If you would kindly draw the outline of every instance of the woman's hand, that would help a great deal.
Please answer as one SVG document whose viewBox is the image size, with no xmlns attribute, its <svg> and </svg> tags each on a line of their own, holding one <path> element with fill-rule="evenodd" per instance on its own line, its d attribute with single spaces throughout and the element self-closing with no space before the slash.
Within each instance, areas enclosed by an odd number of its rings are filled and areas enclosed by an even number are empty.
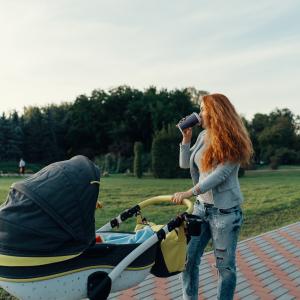
<svg viewBox="0 0 300 300">
<path fill-rule="evenodd" d="M 191 127 L 189 128 L 184 129 L 182 135 L 183 133 L 183 137 L 182 144 L 189 144 L 191 142 L 192 134 L 192 129 Z"/>
<path fill-rule="evenodd" d="M 98 200 L 96 203 L 96 209 L 103 208 L 102 202 L 101 204 Z"/>
<path fill-rule="evenodd" d="M 182 192 L 178 192 L 173 195 L 171 201 L 176 204 L 182 204 L 183 199 L 188 198 L 190 198 L 193 194 L 192 195 L 192 190 L 187 190 L 189 191 Z"/>
</svg>

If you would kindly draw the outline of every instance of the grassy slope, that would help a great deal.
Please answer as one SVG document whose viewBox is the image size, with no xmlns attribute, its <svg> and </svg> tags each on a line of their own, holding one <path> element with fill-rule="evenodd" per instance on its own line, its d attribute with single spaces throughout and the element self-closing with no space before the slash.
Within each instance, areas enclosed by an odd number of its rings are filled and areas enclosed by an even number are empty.
<svg viewBox="0 0 300 300">
<path fill-rule="evenodd" d="M 245 198 L 244 209 L 245 220 L 241 233 L 241 239 L 248 238 L 259 234 L 300 220 L 300 170 L 278 171 L 253 171 L 247 172 L 246 176 L 240 180 L 242 190 Z M 139 179 L 117 175 L 101 179 L 101 188 L 100 199 L 104 204 L 104 209 L 96 211 L 96 226 L 99 227 L 123 210 L 130 207 L 147 198 L 158 195 L 172 194 L 177 191 L 185 190 L 191 187 L 191 181 L 188 179 L 161 179 L 161 180 L 150 178 Z M 153 206 L 146 209 L 144 215 L 150 220 L 156 223 L 164 223 L 183 209 L 178 206 L 162 205 L 160 206 Z M 21 178 L 0 178 L 0 202 L 4 202 L 8 190 L 11 183 Z M 122 225 L 120 229 L 125 230 L 132 230 L 134 226 L 134 220 Z M 5 293 L 0 293 L 0 299 L 8 299 Z"/>
</svg>

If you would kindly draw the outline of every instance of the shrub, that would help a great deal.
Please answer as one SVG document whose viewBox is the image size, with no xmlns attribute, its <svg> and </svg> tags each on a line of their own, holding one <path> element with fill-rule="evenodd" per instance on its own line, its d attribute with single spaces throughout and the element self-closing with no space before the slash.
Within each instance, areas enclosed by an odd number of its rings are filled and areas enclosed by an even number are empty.
<svg viewBox="0 0 300 300">
<path fill-rule="evenodd" d="M 126 157 L 116 154 L 110 153 L 109 151 L 109 153 L 96 156 L 94 161 L 96 165 L 100 168 L 101 172 L 101 173 L 106 172 L 111 173 L 109 174 L 118 173 L 122 173 L 126 172 L 127 169 L 131 170 L 133 165 L 133 157 Z"/>
<path fill-rule="evenodd" d="M 279 166 L 279 160 L 280 160 L 277 156 L 273 156 L 271 157 L 270 158 L 270 168 L 273 170 L 277 170 Z"/>
<path fill-rule="evenodd" d="M 296 159 L 296 163 L 299 164 L 300 164 L 300 151 L 297 151 L 296 154 L 297 154 Z"/>
<path fill-rule="evenodd" d="M 238 172 L 238 176 L 239 178 L 244 176 L 245 174 L 245 169 L 242 167 L 240 167 Z"/>
<path fill-rule="evenodd" d="M 154 177 L 161 178 L 189 177 L 189 171 L 180 169 L 178 161 L 179 159 L 179 144 L 181 137 L 181 135 L 177 128 L 173 125 L 169 125 L 168 128 L 164 128 L 160 131 L 156 133 L 153 139 L 152 148 L 152 169 Z"/>
<path fill-rule="evenodd" d="M 243 166 L 245 170 L 256 170 L 257 168 L 257 166 L 254 160 L 252 160 L 245 166 Z"/>
<path fill-rule="evenodd" d="M 297 162 L 297 152 L 294 150 L 283 147 L 281 148 L 280 148 L 275 151 L 275 156 L 280 160 L 278 161 L 282 164 L 292 164 Z"/>
<path fill-rule="evenodd" d="M 142 176 L 142 152 L 143 146 L 141 142 L 135 142 L 134 145 L 134 165 L 133 170 L 134 168 L 134 174 L 137 178 L 141 178 Z"/>
<path fill-rule="evenodd" d="M 112 170 L 113 159 L 113 155 L 111 153 L 107 153 L 105 156 L 104 167 L 104 172 L 110 173 Z"/>
<path fill-rule="evenodd" d="M 151 153 L 148 152 L 148 153 L 143 152 L 142 155 L 142 171 L 145 172 L 149 173 L 152 172 L 151 167 Z"/>
</svg>

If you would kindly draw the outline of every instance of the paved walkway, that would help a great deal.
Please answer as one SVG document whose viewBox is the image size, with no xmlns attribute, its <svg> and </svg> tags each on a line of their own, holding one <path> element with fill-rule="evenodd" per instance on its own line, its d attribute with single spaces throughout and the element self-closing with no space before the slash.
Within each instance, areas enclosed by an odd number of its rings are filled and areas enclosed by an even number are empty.
<svg viewBox="0 0 300 300">
<path fill-rule="evenodd" d="M 260 299 L 267 300 L 276 299 L 281 300 L 300 299 L 300 222 L 296 223 L 244 241 L 239 242 L 237 254 L 238 278 L 235 300 L 243 299 L 248 300 Z M 110 300 L 127 300 L 131 299 L 150 300 L 159 300 L 182 299 L 181 295 L 182 291 L 180 279 L 179 275 L 163 279 L 149 275 L 146 279 L 136 287 L 121 292 L 110 295 Z M 201 278 L 200 282 L 199 299 L 216 299 L 216 289 L 217 273 L 214 267 L 214 257 L 211 251 L 203 256 L 200 273 Z"/>
</svg>

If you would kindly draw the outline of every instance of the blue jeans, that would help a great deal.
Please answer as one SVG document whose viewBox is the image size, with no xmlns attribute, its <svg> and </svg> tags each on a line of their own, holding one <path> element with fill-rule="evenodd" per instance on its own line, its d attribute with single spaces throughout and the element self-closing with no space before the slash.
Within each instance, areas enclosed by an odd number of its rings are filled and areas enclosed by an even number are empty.
<svg viewBox="0 0 300 300">
<path fill-rule="evenodd" d="M 238 207 L 229 212 L 223 212 L 215 207 L 207 208 L 200 202 L 196 201 L 193 214 L 200 216 L 204 221 L 201 226 L 201 232 L 200 236 L 192 236 L 188 246 L 186 267 L 184 272 L 182 273 L 183 289 L 183 299 L 188 300 L 198 300 L 199 272 L 199 267 L 204 250 L 210 239 L 212 239 L 213 246 L 216 262 L 216 266 L 218 270 L 218 280 L 217 299 L 226 300 L 233 299 L 235 287 L 236 287 L 236 274 L 235 255 L 238 237 L 243 220 L 243 216 L 240 207 Z"/>
</svg>

